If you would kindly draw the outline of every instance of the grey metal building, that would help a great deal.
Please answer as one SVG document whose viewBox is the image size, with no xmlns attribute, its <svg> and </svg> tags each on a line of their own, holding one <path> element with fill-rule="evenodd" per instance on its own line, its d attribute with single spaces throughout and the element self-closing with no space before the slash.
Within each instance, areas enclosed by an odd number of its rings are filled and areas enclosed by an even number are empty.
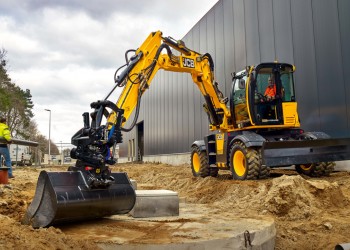
<svg viewBox="0 0 350 250">
<path fill-rule="evenodd" d="M 215 74 L 221 90 L 228 96 L 231 86 L 231 73 L 242 69 L 247 65 L 278 60 L 296 65 L 295 81 L 296 95 L 301 123 L 303 128 L 310 131 L 323 131 L 335 137 L 350 136 L 350 81 L 348 76 L 350 65 L 350 0 L 220 0 L 187 34 L 183 39 L 188 47 L 202 53 L 210 52 L 215 62 Z M 179 73 L 159 72 L 148 90 L 143 96 L 138 124 L 132 132 L 124 134 L 124 143 L 120 145 L 120 157 L 130 160 L 135 160 L 139 154 L 154 161 L 163 161 L 161 156 L 188 153 L 192 142 L 201 138 L 209 132 L 207 117 L 202 110 L 203 99 L 188 75 Z"/>
</svg>

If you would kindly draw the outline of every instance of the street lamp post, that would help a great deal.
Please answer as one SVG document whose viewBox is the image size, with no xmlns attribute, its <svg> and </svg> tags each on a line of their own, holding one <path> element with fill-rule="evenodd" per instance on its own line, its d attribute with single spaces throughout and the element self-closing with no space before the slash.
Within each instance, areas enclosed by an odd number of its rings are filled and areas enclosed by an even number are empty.
<svg viewBox="0 0 350 250">
<path fill-rule="evenodd" d="M 51 136 L 50 138 L 51 134 L 51 111 L 50 109 L 46 109 L 44 110 L 49 112 L 49 157 L 48 162 L 50 166 L 51 156 Z"/>
<path fill-rule="evenodd" d="M 61 165 L 63 165 L 64 161 L 63 150 L 62 145 L 62 141 L 60 141 L 61 145 Z"/>
</svg>

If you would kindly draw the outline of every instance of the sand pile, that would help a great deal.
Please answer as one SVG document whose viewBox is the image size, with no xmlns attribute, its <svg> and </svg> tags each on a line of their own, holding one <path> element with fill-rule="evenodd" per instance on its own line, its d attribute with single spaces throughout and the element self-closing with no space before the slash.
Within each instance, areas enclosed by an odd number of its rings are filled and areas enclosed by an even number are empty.
<svg viewBox="0 0 350 250">
<path fill-rule="evenodd" d="M 264 202 L 268 211 L 278 216 L 291 220 L 302 219 L 306 219 L 314 214 L 318 214 L 322 210 L 333 207 L 343 207 L 349 204 L 349 202 L 342 192 L 338 184 L 320 180 L 306 180 L 299 176 L 283 176 L 272 180 L 271 186 L 268 189 Z"/>
</svg>

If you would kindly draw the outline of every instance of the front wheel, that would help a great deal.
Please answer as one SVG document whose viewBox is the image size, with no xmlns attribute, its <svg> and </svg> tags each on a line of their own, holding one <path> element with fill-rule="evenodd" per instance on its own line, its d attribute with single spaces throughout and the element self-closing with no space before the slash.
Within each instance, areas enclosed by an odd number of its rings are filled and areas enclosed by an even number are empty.
<svg viewBox="0 0 350 250">
<path fill-rule="evenodd" d="M 230 152 L 229 159 L 229 163 L 230 169 L 232 173 L 233 179 L 242 180 L 252 180 L 257 179 L 259 175 L 260 163 L 260 157 L 258 151 L 252 148 L 248 148 L 241 142 L 235 142 L 232 146 Z"/>
<path fill-rule="evenodd" d="M 191 164 L 192 174 L 196 177 L 206 177 L 210 175 L 210 168 L 208 162 L 207 155 L 205 151 L 201 151 L 199 147 L 197 146 L 193 146 L 191 149 Z"/>
</svg>

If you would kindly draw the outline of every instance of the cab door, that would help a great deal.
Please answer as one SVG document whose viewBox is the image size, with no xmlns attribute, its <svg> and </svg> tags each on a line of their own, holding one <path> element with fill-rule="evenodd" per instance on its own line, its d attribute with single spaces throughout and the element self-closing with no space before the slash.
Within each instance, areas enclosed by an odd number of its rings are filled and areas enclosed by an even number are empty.
<svg viewBox="0 0 350 250">
<path fill-rule="evenodd" d="M 236 75 L 233 79 L 231 96 L 232 95 L 230 106 L 231 106 L 231 113 L 233 114 L 234 118 L 234 123 L 235 127 L 242 128 L 250 124 L 250 122 L 247 105 L 246 92 L 246 84 L 247 76 L 244 72 L 243 74 Z"/>
</svg>

